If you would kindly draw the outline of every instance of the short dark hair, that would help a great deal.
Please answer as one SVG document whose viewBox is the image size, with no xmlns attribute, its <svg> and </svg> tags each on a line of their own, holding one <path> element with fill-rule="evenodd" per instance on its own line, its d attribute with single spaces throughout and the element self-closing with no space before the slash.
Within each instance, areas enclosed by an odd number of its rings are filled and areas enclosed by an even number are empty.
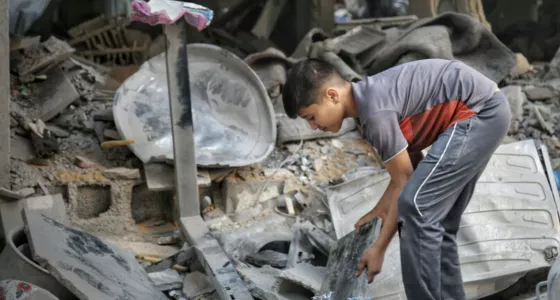
<svg viewBox="0 0 560 300">
<path fill-rule="evenodd" d="M 288 73 L 286 82 L 284 86 L 282 95 L 285 112 L 291 118 L 296 119 L 300 109 L 314 104 L 317 100 L 319 89 L 334 76 L 341 77 L 334 67 L 329 63 L 322 60 L 310 58 L 312 59 L 306 59 L 295 64 Z"/>
</svg>

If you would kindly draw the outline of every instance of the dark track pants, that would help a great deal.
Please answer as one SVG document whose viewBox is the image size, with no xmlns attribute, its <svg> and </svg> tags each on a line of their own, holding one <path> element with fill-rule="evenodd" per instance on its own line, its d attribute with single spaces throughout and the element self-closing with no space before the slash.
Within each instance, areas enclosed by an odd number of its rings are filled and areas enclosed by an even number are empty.
<svg viewBox="0 0 560 300">
<path fill-rule="evenodd" d="M 456 239 L 461 217 L 472 196 L 477 181 L 484 170 L 489 160 L 507 133 L 511 119 L 509 103 L 501 92 L 497 92 L 477 115 L 466 120 L 457 123 L 442 133 L 432 145 L 427 155 L 419 164 L 398 199 L 400 247 L 403 281 L 407 297 L 410 300 L 463 300 L 465 296 L 460 268 Z"/>
</svg>

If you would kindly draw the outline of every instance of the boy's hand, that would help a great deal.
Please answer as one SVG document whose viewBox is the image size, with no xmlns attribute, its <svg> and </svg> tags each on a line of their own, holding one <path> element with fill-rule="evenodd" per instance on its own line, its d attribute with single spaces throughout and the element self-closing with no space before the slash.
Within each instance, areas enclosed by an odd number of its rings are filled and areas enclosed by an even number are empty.
<svg viewBox="0 0 560 300">
<path fill-rule="evenodd" d="M 360 276 L 365 267 L 367 267 L 368 283 L 369 284 L 373 282 L 375 276 L 381 272 L 382 265 L 384 260 L 384 251 L 375 246 L 369 248 L 363 256 L 360 261 L 356 275 L 356 278 Z"/>
<path fill-rule="evenodd" d="M 379 217 L 383 220 L 385 220 L 386 215 L 387 215 L 390 203 L 390 200 L 387 200 L 383 201 L 383 197 L 376 205 L 372 210 L 367 213 L 362 217 L 355 223 L 355 228 L 356 232 L 359 232 L 361 226 L 371 221 L 377 217 Z M 389 198 L 384 198 L 387 199 Z"/>
</svg>

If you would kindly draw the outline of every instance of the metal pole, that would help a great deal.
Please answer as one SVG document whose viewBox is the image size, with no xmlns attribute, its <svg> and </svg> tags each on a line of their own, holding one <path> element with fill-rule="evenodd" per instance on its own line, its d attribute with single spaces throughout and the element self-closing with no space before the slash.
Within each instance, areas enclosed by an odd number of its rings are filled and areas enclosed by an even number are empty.
<svg viewBox="0 0 560 300">
<path fill-rule="evenodd" d="M 197 256 L 207 275 L 210 279 L 218 295 L 221 300 L 252 300 L 253 298 L 231 262 L 219 244 L 211 235 L 200 214 L 200 206 L 197 179 L 197 172 L 195 152 L 194 135 L 188 67 L 187 44 L 187 23 L 184 18 L 180 18 L 175 24 L 165 25 L 164 29 L 167 41 L 166 50 L 167 77 L 169 92 L 174 155 L 176 190 L 176 204 L 179 214 L 179 222 L 181 230 L 191 245 L 195 247 Z"/>
<path fill-rule="evenodd" d="M 187 44 L 187 22 L 181 17 L 178 21 L 173 24 L 165 25 L 164 29 L 167 41 L 166 46 L 166 57 L 172 132 L 173 140 L 176 189 L 176 207 L 180 217 L 185 217 L 200 216 L 200 206 L 197 179 L 197 170 L 195 152 L 194 135 L 188 67 Z"/>
</svg>

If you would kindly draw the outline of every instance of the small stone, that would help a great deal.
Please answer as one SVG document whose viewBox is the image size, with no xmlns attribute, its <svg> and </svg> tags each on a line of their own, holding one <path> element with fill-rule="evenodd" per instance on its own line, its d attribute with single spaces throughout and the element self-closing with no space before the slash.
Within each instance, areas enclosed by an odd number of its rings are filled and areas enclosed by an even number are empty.
<svg viewBox="0 0 560 300">
<path fill-rule="evenodd" d="M 323 168 L 324 164 L 324 160 L 322 159 L 317 159 L 315 160 L 314 160 L 313 164 L 314 170 L 318 172 Z"/>
<path fill-rule="evenodd" d="M 322 146 L 320 150 L 321 154 L 327 154 L 329 153 L 329 149 L 328 146 Z"/>
<path fill-rule="evenodd" d="M 176 289 L 180 289 L 183 285 L 183 281 L 179 273 L 175 270 L 171 269 L 166 269 L 168 270 L 153 273 L 149 273 L 148 275 L 155 285 L 160 291 L 166 291 Z"/>
<path fill-rule="evenodd" d="M 105 110 L 96 112 L 93 116 L 93 119 L 96 121 L 108 121 L 113 122 L 114 120 L 113 113 L 112 109 L 107 109 Z"/>
<path fill-rule="evenodd" d="M 119 134 L 116 130 L 109 129 L 105 129 L 107 130 L 104 130 L 104 136 L 107 138 L 115 140 L 121 140 L 121 136 Z"/>
<path fill-rule="evenodd" d="M 283 193 L 284 194 L 288 194 L 294 191 L 299 191 L 301 187 L 300 184 L 298 184 L 297 180 L 293 179 L 291 180 L 286 180 L 284 184 Z"/>
<path fill-rule="evenodd" d="M 295 200 L 303 207 L 305 207 L 307 205 L 306 201 L 306 197 L 300 192 L 298 191 L 294 196 Z"/>
<path fill-rule="evenodd" d="M 70 136 L 70 133 L 56 125 L 48 124 L 47 123 L 46 128 L 55 136 L 61 138 L 66 138 Z"/>
<path fill-rule="evenodd" d="M 343 143 L 336 139 L 333 139 L 331 142 L 333 146 L 339 149 L 342 149 L 344 147 Z"/>
<path fill-rule="evenodd" d="M 140 179 L 141 177 L 139 169 L 132 169 L 121 167 L 117 168 L 109 169 L 103 171 L 105 177 L 109 179 L 118 179 L 131 180 Z"/>
<path fill-rule="evenodd" d="M 550 99 L 550 98 L 554 97 L 554 94 L 549 88 L 545 87 L 532 87 L 534 88 L 527 89 L 526 88 L 525 93 L 528 99 L 533 101 Z"/>
<path fill-rule="evenodd" d="M 283 271 L 280 275 L 278 279 L 278 285 L 280 290 L 285 283 L 288 286 L 299 286 L 306 289 L 314 293 L 312 294 L 318 295 L 320 292 L 322 284 L 325 279 L 327 275 L 328 270 L 324 267 L 318 266 L 314 266 L 310 264 L 305 263 L 301 263 L 296 265 L 292 268 Z M 345 298 L 336 298 L 339 299 L 347 299 Z"/>
<path fill-rule="evenodd" d="M 512 70 L 510 72 L 511 76 L 515 78 L 528 72 L 533 70 L 533 66 L 532 66 L 524 55 L 520 53 L 516 53 L 516 64 Z"/>
<path fill-rule="evenodd" d="M 99 167 L 99 165 L 91 160 L 81 156 L 76 156 L 74 162 L 75 165 L 83 169 L 86 169 Z"/>
<path fill-rule="evenodd" d="M 299 145 L 297 144 L 286 144 L 285 146 L 287 150 L 291 153 L 292 153 L 296 152 L 299 148 Z"/>
<path fill-rule="evenodd" d="M 308 172 L 310 170 L 308 166 L 304 165 L 303 165 L 300 167 L 303 172 Z"/>
<path fill-rule="evenodd" d="M 196 299 L 203 295 L 211 293 L 215 290 L 211 282 L 207 276 L 197 271 L 195 271 L 186 275 L 183 284 L 183 292 L 187 297 L 189 299 Z"/>
<path fill-rule="evenodd" d="M 306 166 L 310 164 L 310 161 L 305 157 L 304 157 L 300 160 L 302 161 L 302 165 L 305 165 Z"/>
<path fill-rule="evenodd" d="M 269 185 L 266 189 L 263 190 L 259 197 L 259 202 L 262 202 L 278 197 L 280 194 L 278 186 L 273 185 Z"/>
<path fill-rule="evenodd" d="M 158 238 L 157 243 L 159 245 L 172 245 L 176 244 L 178 240 L 173 236 L 165 236 Z"/>
<path fill-rule="evenodd" d="M 87 130 L 85 131 L 94 132 L 95 130 L 95 121 L 91 120 L 82 120 L 83 128 Z"/>
</svg>

